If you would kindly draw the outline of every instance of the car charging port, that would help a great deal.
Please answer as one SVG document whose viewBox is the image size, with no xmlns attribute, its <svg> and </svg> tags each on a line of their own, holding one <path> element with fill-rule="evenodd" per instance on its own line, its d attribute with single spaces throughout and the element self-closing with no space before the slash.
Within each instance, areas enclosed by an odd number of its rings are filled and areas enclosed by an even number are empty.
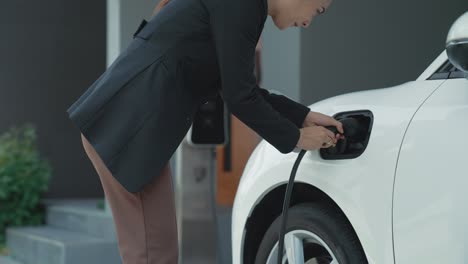
<svg viewBox="0 0 468 264">
<path fill-rule="evenodd" d="M 340 121 L 343 125 L 344 134 L 345 138 L 338 140 L 337 144 L 333 147 L 323 148 L 320 149 L 320 154 L 322 158 L 326 160 L 343 159 L 350 159 L 359 157 L 366 149 L 371 133 L 373 121 L 373 115 L 371 111 L 367 110 L 357 110 L 353 111 L 343 112 L 338 113 L 333 116 L 336 120 Z M 335 126 L 328 126 L 326 127 L 335 133 L 339 133 Z"/>
</svg>

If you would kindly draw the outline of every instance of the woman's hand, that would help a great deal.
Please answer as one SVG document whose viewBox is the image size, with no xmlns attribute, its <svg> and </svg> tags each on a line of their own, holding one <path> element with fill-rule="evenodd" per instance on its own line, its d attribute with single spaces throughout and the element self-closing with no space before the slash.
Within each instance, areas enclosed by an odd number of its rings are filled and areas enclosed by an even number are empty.
<svg viewBox="0 0 468 264">
<path fill-rule="evenodd" d="M 334 135 L 336 140 L 344 138 L 344 132 L 342 123 L 333 118 L 333 117 L 317 112 L 310 111 L 307 115 L 303 123 L 303 127 L 318 126 L 335 126 L 337 129 L 341 134 Z"/>
<path fill-rule="evenodd" d="M 160 0 L 159 2 L 154 9 L 151 16 L 153 17 L 154 16 L 166 5 L 167 5 L 167 3 L 171 0 Z"/>
<path fill-rule="evenodd" d="M 312 126 L 305 127 L 300 129 L 300 137 L 296 146 L 301 149 L 308 150 L 315 150 L 321 148 L 327 148 L 335 145 L 337 141 L 333 132 L 323 126 L 312 125 Z"/>
</svg>

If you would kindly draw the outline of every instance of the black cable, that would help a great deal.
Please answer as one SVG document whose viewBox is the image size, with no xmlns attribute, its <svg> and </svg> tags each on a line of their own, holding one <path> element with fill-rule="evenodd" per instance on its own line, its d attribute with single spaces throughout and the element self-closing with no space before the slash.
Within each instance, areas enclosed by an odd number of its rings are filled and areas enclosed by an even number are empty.
<svg viewBox="0 0 468 264">
<path fill-rule="evenodd" d="M 299 154 L 293 166 L 289 180 L 286 188 L 285 195 L 282 212 L 282 216 L 278 244 L 279 242 L 278 248 L 277 263 L 282 264 L 283 251 L 284 245 L 284 240 L 287 218 L 291 195 L 298 166 L 306 152 L 307 151 L 302 149 Z M 338 120 L 343 124 L 344 132 L 344 136 L 347 138 L 361 139 L 367 132 L 360 123 L 358 119 L 349 117 Z M 336 126 L 324 126 L 335 134 L 339 133 Z M 340 147 L 341 151 L 344 151 L 344 146 Z"/>
<path fill-rule="evenodd" d="M 278 255 L 277 262 L 278 264 L 282 264 L 283 250 L 284 244 L 284 240 L 286 225 L 288 211 L 290 200 L 291 195 L 294 183 L 295 176 L 297 171 L 297 169 L 303 157 L 306 152 L 306 150 L 301 150 L 293 166 L 293 168 L 291 172 L 290 178 L 286 188 L 284 203 L 283 204 L 282 217 L 279 236 Z"/>
</svg>

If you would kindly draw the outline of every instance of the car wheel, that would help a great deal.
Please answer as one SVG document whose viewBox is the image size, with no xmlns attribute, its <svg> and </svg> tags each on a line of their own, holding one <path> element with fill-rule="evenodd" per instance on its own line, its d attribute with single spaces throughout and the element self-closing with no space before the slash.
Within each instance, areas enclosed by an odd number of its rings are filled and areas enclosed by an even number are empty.
<svg viewBox="0 0 468 264">
<path fill-rule="evenodd" d="M 304 203 L 291 207 L 288 211 L 288 218 L 284 243 L 283 263 L 296 264 L 361 264 L 368 263 L 360 243 L 353 229 L 344 215 L 340 212 L 316 203 Z M 277 264 L 277 256 L 279 232 L 281 215 L 275 219 L 263 237 L 255 259 L 255 264 Z"/>
</svg>

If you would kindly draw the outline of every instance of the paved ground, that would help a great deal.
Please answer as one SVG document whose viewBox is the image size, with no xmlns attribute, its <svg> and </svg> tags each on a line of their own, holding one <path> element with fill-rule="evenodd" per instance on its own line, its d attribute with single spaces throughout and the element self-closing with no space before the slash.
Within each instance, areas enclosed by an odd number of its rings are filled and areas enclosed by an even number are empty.
<svg viewBox="0 0 468 264">
<path fill-rule="evenodd" d="M 232 262 L 231 251 L 231 208 L 217 207 L 217 214 L 218 226 L 215 225 L 214 221 L 207 221 L 185 220 L 183 224 L 184 228 L 182 240 L 183 238 L 182 259 L 184 264 L 195 264 L 202 263 L 206 264 L 215 263 L 229 264 Z"/>
</svg>

